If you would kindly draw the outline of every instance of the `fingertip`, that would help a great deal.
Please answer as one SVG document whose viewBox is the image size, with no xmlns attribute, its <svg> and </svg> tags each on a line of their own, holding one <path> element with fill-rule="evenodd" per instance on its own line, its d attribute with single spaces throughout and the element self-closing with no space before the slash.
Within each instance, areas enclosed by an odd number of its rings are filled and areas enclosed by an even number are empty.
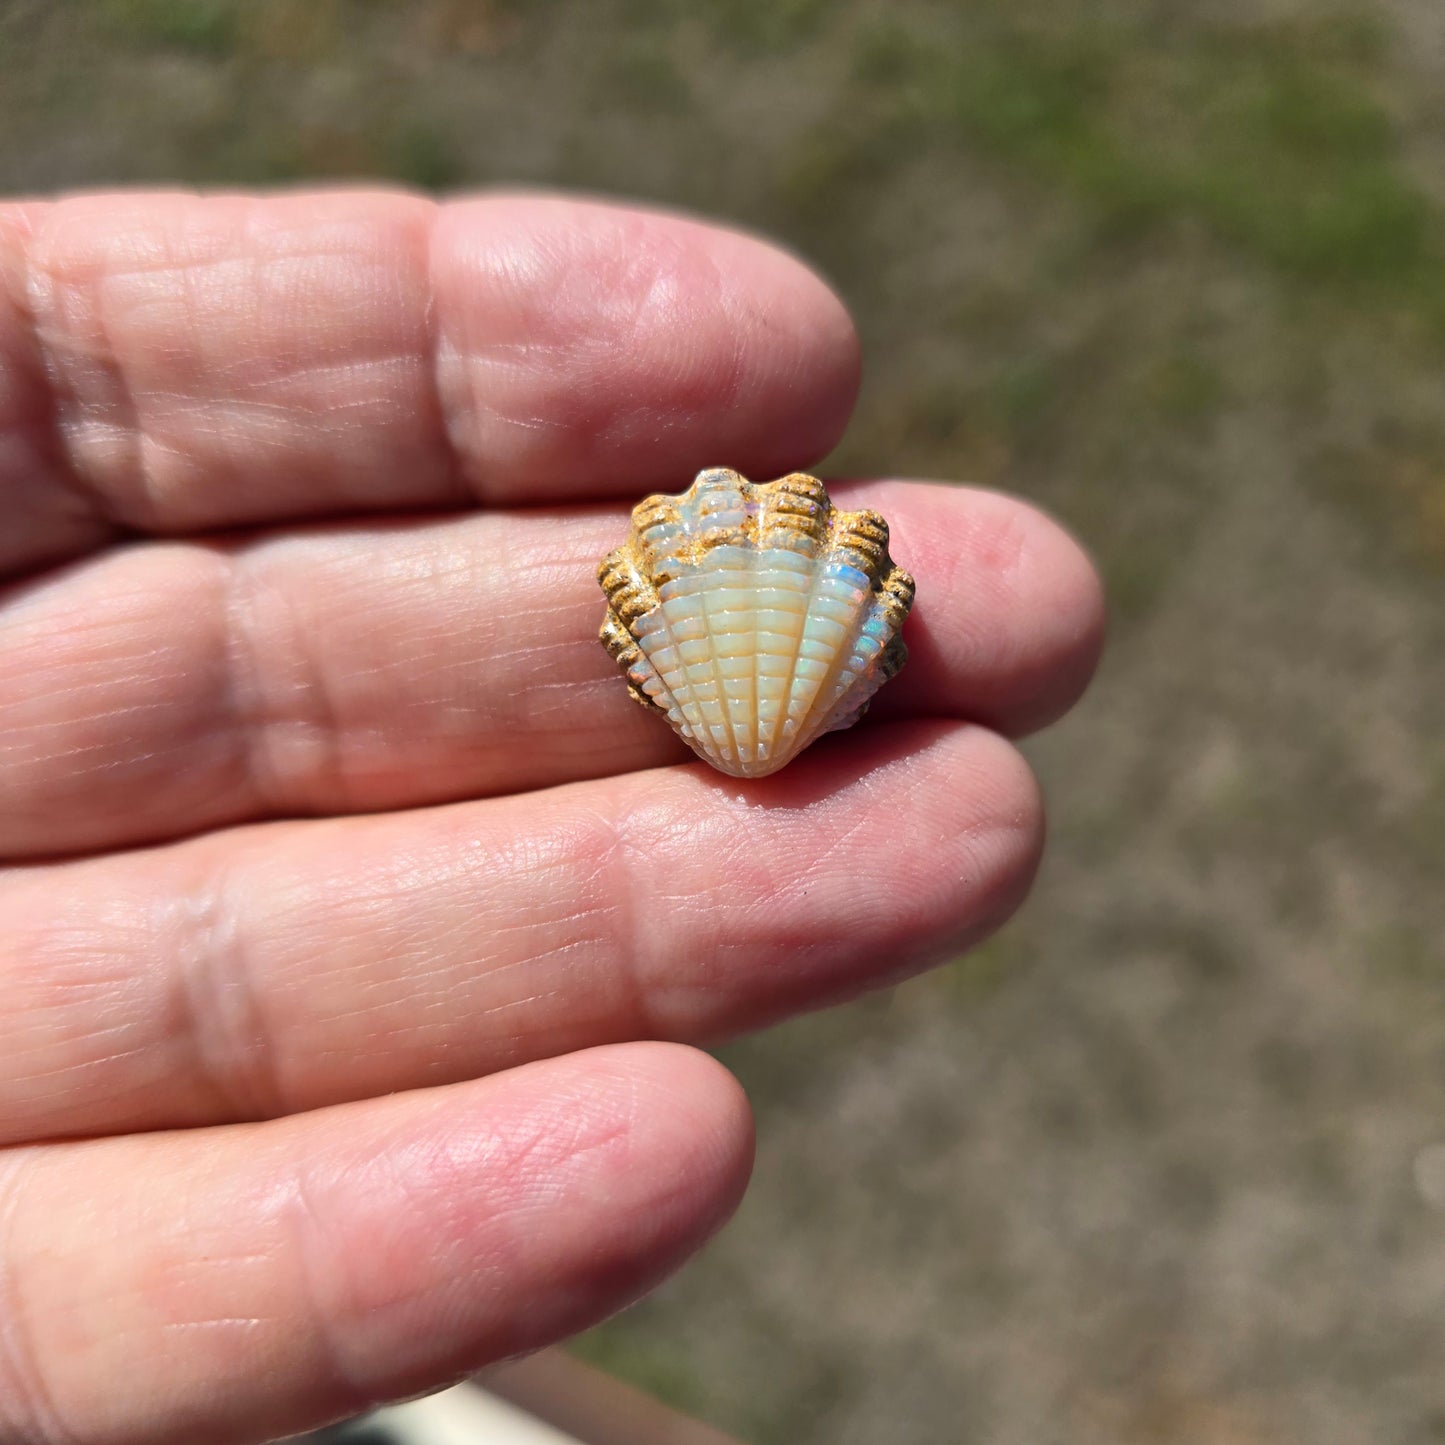
<svg viewBox="0 0 1445 1445">
<path fill-rule="evenodd" d="M 491 1362 L 559 1340 L 634 1300 L 690 1255 L 728 1216 L 745 1186 L 751 1155 L 750 1117 L 736 1082 L 709 1057 L 679 1045 L 611 1046 L 527 1065 L 489 1079 L 378 1098 L 253 1125 L 111 1139 L 35 1153 L 10 1219 L 15 1297 L 26 1301 L 28 1347 L 65 1415 L 65 1438 L 120 1440 L 268 1439 L 446 1384 Z M 0 1399 L 0 1434 L 9 1415 Z"/>
<path fill-rule="evenodd" d="M 835 444 L 851 413 L 859 381 L 859 346 L 853 325 L 839 298 L 804 263 L 763 239 L 667 212 L 553 195 L 520 194 L 451 202 L 438 215 L 432 243 L 432 278 L 439 332 L 438 388 L 447 431 L 468 482 L 490 502 L 538 501 L 578 495 L 639 494 L 652 485 L 675 489 L 703 466 L 724 464 L 765 476 L 813 464 Z"/>
<path fill-rule="evenodd" d="M 741 1084 L 718 1060 L 697 1048 L 674 1042 L 639 1041 L 597 1047 L 572 1056 L 571 1062 L 588 1097 L 609 1097 L 616 1112 L 628 1114 L 633 1149 L 660 1163 L 658 1207 L 676 1208 L 691 1217 L 685 1231 L 704 1237 L 734 1210 L 747 1184 L 753 1161 L 754 1135 L 751 1107 Z"/>
<path fill-rule="evenodd" d="M 1046 842 L 1046 806 L 1039 780 L 1025 757 L 1004 737 L 978 728 L 969 739 L 971 762 L 977 778 L 977 805 L 984 821 L 978 829 L 987 841 L 987 867 L 974 895 L 977 910 L 969 922 L 970 940 L 985 937 L 1012 916 L 1028 897 L 1038 872 Z"/>
<path fill-rule="evenodd" d="M 757 352 L 768 357 L 770 406 L 777 414 L 775 424 L 744 439 L 737 461 L 728 463 L 760 481 L 816 464 L 838 445 L 852 415 L 862 381 L 862 346 L 854 321 L 842 297 L 804 259 L 776 245 L 742 232 L 723 233 L 738 249 L 738 274 L 752 283 L 735 287 L 732 300 L 740 337 L 750 337 Z"/>
<path fill-rule="evenodd" d="M 1099 574 L 1085 549 L 1058 521 L 1036 505 L 990 490 L 934 483 L 880 482 L 839 487 L 851 506 L 865 502 L 880 509 L 891 523 L 893 556 L 917 579 L 917 601 L 904 630 L 911 660 L 900 676 L 879 698 L 883 716 L 917 713 L 965 717 L 1012 737 L 1025 736 L 1063 717 L 1085 693 L 1099 662 L 1105 637 L 1105 600 Z"/>
<path fill-rule="evenodd" d="M 345 1347 L 346 1377 L 367 1379 L 387 1397 L 411 1393 L 454 1374 L 562 1339 L 629 1304 L 678 1267 L 732 1214 L 746 1185 L 752 1156 L 751 1118 L 739 1086 L 715 1060 L 685 1046 L 640 1043 L 604 1046 L 523 1066 L 482 1081 L 441 1090 L 417 1112 L 398 1110 L 396 1130 L 381 1140 L 352 1137 L 332 1170 L 308 1169 L 308 1218 L 328 1224 L 303 1240 L 313 1280 L 324 1281 L 311 1313 L 331 1321 L 332 1351 Z"/>
<path fill-rule="evenodd" d="M 1004 729 L 1013 737 L 1039 730 L 1066 714 L 1084 695 L 1099 665 L 1106 637 L 1107 618 L 1106 599 L 1099 570 L 1080 542 L 1048 513 L 1028 503 L 1002 499 L 1027 513 L 1028 540 L 1020 550 L 1015 586 L 1036 599 L 1037 615 L 1028 666 L 1019 670 L 1015 703 Z"/>
<path fill-rule="evenodd" d="M 1007 739 L 977 725 L 935 719 L 862 726 L 822 740 L 777 776 L 742 783 L 689 768 L 658 775 L 671 794 L 629 823 L 647 843 L 650 871 L 666 873 L 669 910 L 648 941 L 658 961 L 648 978 L 651 1025 L 675 1037 L 718 1038 L 857 995 L 956 956 L 996 930 L 1022 903 L 1034 880 L 1044 843 L 1043 800 L 1029 765 Z"/>
<path fill-rule="evenodd" d="M 909 820 L 906 851 L 898 860 L 899 875 L 889 882 L 889 891 L 906 905 L 895 928 L 898 958 L 908 958 L 908 972 L 972 946 L 994 932 L 1020 907 L 1032 887 L 1044 849 L 1044 804 L 1040 786 L 1026 758 L 1003 736 L 975 725 L 920 721 L 883 730 L 913 740 L 906 815 Z"/>
<path fill-rule="evenodd" d="M 1104 639 L 1103 589 L 1094 565 L 1082 547 L 1060 523 L 1036 505 L 997 492 L 970 492 L 970 544 L 955 565 L 955 578 L 962 567 L 976 568 L 978 585 L 992 593 L 989 620 L 1012 615 L 1023 625 L 996 629 L 991 637 L 974 639 L 979 648 L 992 650 L 997 697 L 981 696 L 976 719 L 1015 738 L 1034 732 L 1063 716 L 1082 696 L 1097 666 Z"/>
</svg>

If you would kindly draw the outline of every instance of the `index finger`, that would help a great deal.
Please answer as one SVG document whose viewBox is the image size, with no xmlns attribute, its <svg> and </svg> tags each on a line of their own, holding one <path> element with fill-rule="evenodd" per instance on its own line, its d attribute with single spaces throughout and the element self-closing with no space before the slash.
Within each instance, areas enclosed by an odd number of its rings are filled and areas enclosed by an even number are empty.
<svg viewBox="0 0 1445 1445">
<path fill-rule="evenodd" d="M 544 195 L 500 195 L 441 204 L 396 193 L 316 193 L 271 197 L 119 194 L 0 207 L 0 505 L 11 523 L 0 535 L 0 573 L 41 565 L 88 549 L 118 529 L 173 534 L 294 517 L 467 502 L 521 503 L 642 494 L 718 462 L 768 476 L 814 462 L 836 442 L 855 399 L 858 373 L 857 341 L 842 303 L 796 259 L 750 236 L 663 213 Z"/>
</svg>

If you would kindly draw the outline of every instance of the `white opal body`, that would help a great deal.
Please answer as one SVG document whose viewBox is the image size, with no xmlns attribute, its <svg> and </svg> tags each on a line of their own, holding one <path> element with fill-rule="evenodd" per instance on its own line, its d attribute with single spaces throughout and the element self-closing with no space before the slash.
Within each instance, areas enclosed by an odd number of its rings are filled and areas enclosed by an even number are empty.
<svg viewBox="0 0 1445 1445">
<path fill-rule="evenodd" d="M 663 499 L 639 520 L 635 565 L 656 587 L 632 607 L 625 628 L 634 646 L 612 646 L 636 693 L 653 705 L 696 752 L 724 773 L 745 777 L 763 776 L 784 765 L 824 731 L 851 725 L 903 658 L 896 635 L 912 595 L 912 580 L 888 563 L 889 588 L 881 585 L 876 533 L 881 526 L 886 563 L 886 526 L 873 514 L 835 514 L 820 483 L 808 477 L 780 495 L 746 482 L 733 471 L 705 471 L 682 498 Z M 837 524 L 863 518 L 872 530 L 866 537 Z"/>
</svg>

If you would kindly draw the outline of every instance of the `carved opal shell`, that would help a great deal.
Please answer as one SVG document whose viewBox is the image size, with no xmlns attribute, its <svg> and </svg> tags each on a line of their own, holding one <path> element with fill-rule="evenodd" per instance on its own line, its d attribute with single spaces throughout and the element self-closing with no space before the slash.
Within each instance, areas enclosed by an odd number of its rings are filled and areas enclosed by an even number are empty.
<svg viewBox="0 0 1445 1445">
<path fill-rule="evenodd" d="M 849 727 L 862 715 L 875 692 L 907 660 L 900 630 L 914 597 L 914 580 L 889 557 L 887 523 L 874 511 L 836 511 L 819 479 L 799 473 L 758 485 L 727 468 L 701 471 L 686 493 L 649 496 L 632 511 L 633 534 L 602 561 L 598 575 L 609 605 L 599 637 L 627 676 L 633 698 L 661 714 L 698 755 L 726 774 L 753 779 L 781 769 L 824 731 Z"/>
</svg>

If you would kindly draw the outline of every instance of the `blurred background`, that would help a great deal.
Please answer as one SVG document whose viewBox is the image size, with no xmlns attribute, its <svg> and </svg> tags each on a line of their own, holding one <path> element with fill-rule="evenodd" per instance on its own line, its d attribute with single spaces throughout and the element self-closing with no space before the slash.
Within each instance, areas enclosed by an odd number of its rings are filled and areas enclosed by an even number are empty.
<svg viewBox="0 0 1445 1445">
<path fill-rule="evenodd" d="M 1052 801 L 1053 847 L 1032 904 L 994 943 L 934 976 L 724 1050 L 758 1105 L 758 1177 L 736 1223 L 653 1299 L 577 1342 L 586 1357 L 756 1445 L 1257 1445 L 1445 1442 L 1445 250 L 1445 7 L 1437 0 L 967 0 L 0 0 L 0 189 L 26 191 L 160 180 L 230 186 L 369 176 L 437 190 L 515 181 L 617 192 L 707 212 L 777 236 L 828 274 L 860 320 L 869 371 L 859 415 L 828 470 L 962 478 L 1022 492 L 1062 516 L 1098 556 L 1113 598 L 1113 639 L 1098 685 L 1077 716 L 1028 748 Z"/>
</svg>

